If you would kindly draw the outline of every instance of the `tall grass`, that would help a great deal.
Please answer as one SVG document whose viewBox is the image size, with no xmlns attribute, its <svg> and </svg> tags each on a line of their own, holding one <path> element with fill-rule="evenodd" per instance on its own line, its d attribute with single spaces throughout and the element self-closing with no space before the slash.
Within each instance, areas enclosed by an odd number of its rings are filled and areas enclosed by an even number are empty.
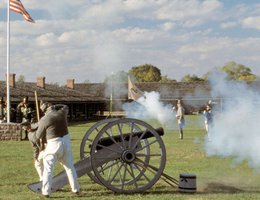
<svg viewBox="0 0 260 200">
<path fill-rule="evenodd" d="M 197 175 L 197 192 L 194 194 L 184 194 L 178 192 L 178 188 L 170 186 L 161 179 L 150 189 L 140 194 L 125 195 L 121 194 L 116 194 L 102 186 L 94 182 L 86 175 L 79 179 L 82 192 L 79 197 L 71 194 L 69 186 L 64 187 L 61 191 L 56 192 L 51 195 L 51 199 L 100 199 L 104 200 L 117 199 L 158 199 L 162 200 L 166 199 L 187 200 L 196 199 L 194 200 L 219 199 L 229 200 L 248 199 L 260 199 L 260 175 L 255 172 L 244 163 L 237 165 L 232 161 L 232 158 L 210 157 L 206 156 L 203 148 L 205 133 L 202 120 L 199 116 L 187 116 L 187 125 L 184 131 L 184 140 L 179 140 L 178 130 L 170 130 L 165 127 L 165 134 L 163 137 L 167 152 L 167 161 L 165 169 L 165 173 L 177 179 L 180 173 L 191 173 Z M 38 177 L 33 165 L 31 144 L 27 141 L 0 141 L 0 199 L 6 200 L 39 199 L 43 198 L 27 189 L 27 184 L 38 181 Z M 93 123 L 82 123 L 80 124 L 71 124 L 69 128 L 71 135 L 74 159 L 74 163 L 80 159 L 80 143 L 85 133 Z M 63 169 L 58 163 L 55 168 L 55 174 Z M 152 125 L 157 128 L 159 124 L 153 123 Z"/>
</svg>

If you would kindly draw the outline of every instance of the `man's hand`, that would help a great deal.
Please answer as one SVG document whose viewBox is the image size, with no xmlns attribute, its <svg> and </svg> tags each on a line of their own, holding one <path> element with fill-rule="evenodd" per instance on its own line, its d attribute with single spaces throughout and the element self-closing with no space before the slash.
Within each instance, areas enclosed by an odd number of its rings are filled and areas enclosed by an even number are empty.
<svg viewBox="0 0 260 200">
<path fill-rule="evenodd" d="M 37 130 L 39 123 L 38 125 L 38 121 L 37 123 L 31 123 L 29 128 L 30 128 L 31 133 L 32 132 Z"/>
<path fill-rule="evenodd" d="M 28 132 L 31 132 L 31 125 L 28 125 L 26 128 Z"/>
</svg>

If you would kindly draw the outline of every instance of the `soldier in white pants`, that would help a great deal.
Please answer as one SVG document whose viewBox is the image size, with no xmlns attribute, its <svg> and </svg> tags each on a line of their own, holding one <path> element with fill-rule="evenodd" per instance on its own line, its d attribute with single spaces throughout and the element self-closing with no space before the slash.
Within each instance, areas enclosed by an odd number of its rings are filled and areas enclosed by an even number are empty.
<svg viewBox="0 0 260 200">
<path fill-rule="evenodd" d="M 208 105 L 206 105 L 206 108 L 203 112 L 203 114 L 205 118 L 205 127 L 207 134 L 209 140 L 211 140 L 210 134 L 210 130 L 212 125 L 212 120 L 213 122 L 211 107 Z"/>
<path fill-rule="evenodd" d="M 42 196 L 49 197 L 51 193 L 52 177 L 54 166 L 58 160 L 63 166 L 65 170 L 73 193 L 79 193 L 80 188 L 79 185 L 75 168 L 73 162 L 72 152 L 71 150 L 70 137 L 68 132 L 67 121 L 68 107 L 65 105 L 51 105 L 48 103 L 43 103 L 40 108 L 46 114 L 39 120 L 39 125 L 37 131 L 29 134 L 30 140 L 34 142 L 46 136 L 47 142 L 46 148 L 43 153 L 43 164 L 44 168 L 42 180 Z"/>
<path fill-rule="evenodd" d="M 29 137 L 29 139 L 30 143 L 32 144 L 33 152 L 34 166 L 38 174 L 40 182 L 41 180 L 42 182 L 43 170 L 44 170 L 43 165 L 43 154 L 45 147 L 46 143 L 46 139 L 44 138 L 43 140 L 39 140 L 35 142 L 31 141 Z M 38 123 L 31 123 L 33 124 L 28 124 L 26 128 L 28 132 L 32 132 L 36 131 L 38 127 Z"/>
<path fill-rule="evenodd" d="M 176 118 L 178 123 L 179 129 L 179 134 L 180 134 L 179 138 L 182 140 L 184 136 L 183 135 L 183 129 L 185 125 L 185 121 L 184 114 L 185 116 L 185 111 L 182 105 L 180 100 L 178 100 L 177 103 L 177 109 Z"/>
<path fill-rule="evenodd" d="M 32 145 L 33 149 L 33 156 L 34 162 L 34 166 L 38 174 L 40 182 L 41 180 L 42 182 L 43 170 L 43 150 L 41 150 L 40 142 L 34 143 L 31 141 L 30 141 Z"/>
</svg>

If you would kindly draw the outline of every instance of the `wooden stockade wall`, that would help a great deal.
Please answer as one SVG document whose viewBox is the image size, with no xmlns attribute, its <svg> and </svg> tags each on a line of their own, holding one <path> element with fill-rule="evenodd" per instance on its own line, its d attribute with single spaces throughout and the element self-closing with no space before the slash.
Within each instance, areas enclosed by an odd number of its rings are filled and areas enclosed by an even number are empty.
<svg viewBox="0 0 260 200">
<path fill-rule="evenodd" d="M 19 141 L 21 140 L 22 132 L 22 128 L 20 124 L 12 123 L 9 124 L 5 123 L 1 123 L 0 126 L 0 141 L 9 140 Z"/>
</svg>

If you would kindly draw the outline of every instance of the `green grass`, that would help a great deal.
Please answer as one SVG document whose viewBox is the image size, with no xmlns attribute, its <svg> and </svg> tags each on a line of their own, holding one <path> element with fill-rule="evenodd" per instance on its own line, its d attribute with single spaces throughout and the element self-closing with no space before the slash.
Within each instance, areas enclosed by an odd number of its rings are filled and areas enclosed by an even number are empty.
<svg viewBox="0 0 260 200">
<path fill-rule="evenodd" d="M 162 200 L 166 199 L 185 200 L 204 200 L 208 199 L 213 200 L 221 199 L 225 200 L 260 199 L 260 175 L 248 168 L 246 163 L 235 165 L 231 158 L 211 157 L 206 157 L 203 147 L 205 133 L 201 119 L 196 116 L 187 116 L 187 125 L 184 132 L 184 141 L 178 140 L 178 130 L 165 130 L 165 134 L 163 137 L 167 152 L 167 161 L 165 169 L 165 173 L 177 179 L 180 173 L 192 173 L 197 175 L 197 192 L 194 194 L 187 194 L 179 193 L 177 188 L 172 187 L 160 180 L 150 189 L 141 194 L 134 194 L 130 195 L 116 194 L 102 186 L 91 181 L 87 174 L 79 179 L 82 192 L 80 196 L 76 197 L 71 194 L 69 186 L 64 187 L 61 191 L 52 193 L 51 199 L 100 199 L 104 200 L 117 199 L 121 199 L 125 200 L 132 199 L 155 199 Z M 0 199 L 7 200 L 14 200 L 41 199 L 40 196 L 32 192 L 27 188 L 27 184 L 38 181 L 38 177 L 33 165 L 31 144 L 27 141 L 0 141 Z M 86 123 L 82 124 L 71 124 L 69 128 L 71 133 L 74 161 L 75 162 L 79 160 L 80 154 L 79 150 L 81 141 L 85 133 L 93 123 Z M 58 163 L 55 168 L 55 174 L 63 169 Z M 155 128 L 159 125 L 154 125 Z"/>
</svg>

